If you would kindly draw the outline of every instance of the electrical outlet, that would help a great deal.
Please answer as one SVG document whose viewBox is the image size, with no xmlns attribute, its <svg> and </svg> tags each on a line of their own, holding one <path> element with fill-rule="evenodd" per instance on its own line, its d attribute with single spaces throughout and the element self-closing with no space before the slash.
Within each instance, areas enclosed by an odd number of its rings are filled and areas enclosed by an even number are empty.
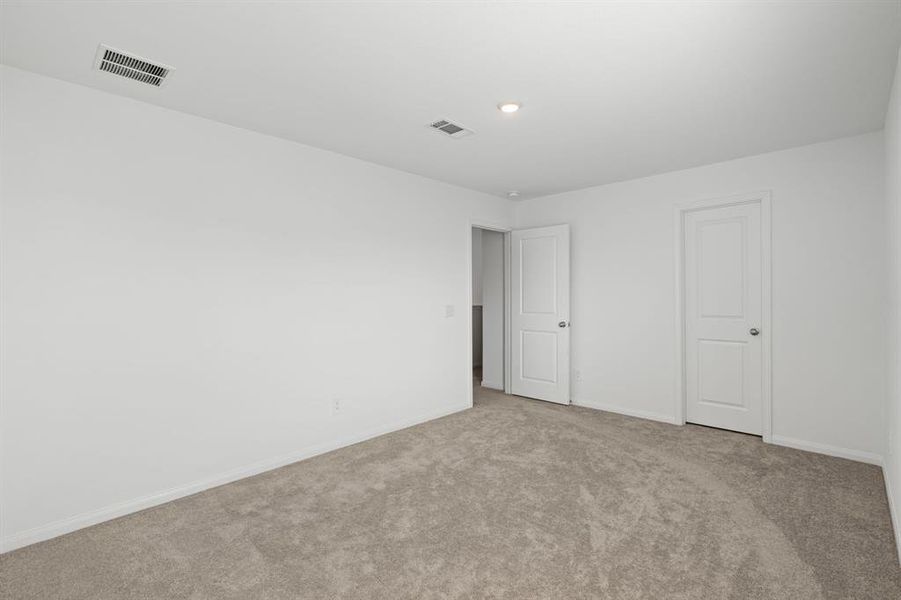
<svg viewBox="0 0 901 600">
<path fill-rule="evenodd" d="M 573 373 L 575 382 L 580 383 L 582 382 L 582 374 L 581 370 L 577 369 L 575 369 Z"/>
<path fill-rule="evenodd" d="M 334 398 L 331 403 L 331 412 L 333 416 L 341 412 L 341 400 L 338 398 Z"/>
<path fill-rule="evenodd" d="M 455 309 L 454 305 L 446 305 L 445 308 L 445 318 L 450 318 L 454 317 L 455 313 Z"/>
</svg>

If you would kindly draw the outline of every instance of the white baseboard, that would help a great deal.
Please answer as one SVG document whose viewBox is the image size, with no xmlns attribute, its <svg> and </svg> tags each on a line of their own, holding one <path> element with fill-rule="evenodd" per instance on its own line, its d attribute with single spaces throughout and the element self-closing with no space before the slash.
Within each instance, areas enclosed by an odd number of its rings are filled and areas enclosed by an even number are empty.
<svg viewBox="0 0 901 600">
<path fill-rule="evenodd" d="M 497 390 L 503 391 L 503 383 L 499 383 L 488 381 L 483 379 L 480 386 L 492 389 Z"/>
<path fill-rule="evenodd" d="M 111 505 L 17 533 L 0 539 L 0 554 L 53 538 L 106 521 L 133 513 L 216 487 L 268 471 L 331 451 L 471 408 L 468 404 L 442 409 L 413 418 L 406 419 L 331 442 L 311 446 L 281 457 L 261 461 L 199 481 L 135 499 Z"/>
<path fill-rule="evenodd" d="M 771 439 L 772 444 L 851 460 L 882 466 L 883 462 L 883 456 L 873 453 L 833 446 L 791 438 L 781 436 L 773 435 Z"/>
<path fill-rule="evenodd" d="M 628 408 L 592 401 L 573 399 L 572 404 L 576 406 L 584 407 L 609 412 L 671 424 L 678 424 L 674 416 L 665 414 Z"/>
<path fill-rule="evenodd" d="M 883 475 L 886 488 L 886 492 L 894 535 L 899 564 L 901 566 L 901 514 L 898 513 L 895 502 L 894 483 L 892 475 L 892 469 L 890 464 L 883 464 Z"/>
</svg>

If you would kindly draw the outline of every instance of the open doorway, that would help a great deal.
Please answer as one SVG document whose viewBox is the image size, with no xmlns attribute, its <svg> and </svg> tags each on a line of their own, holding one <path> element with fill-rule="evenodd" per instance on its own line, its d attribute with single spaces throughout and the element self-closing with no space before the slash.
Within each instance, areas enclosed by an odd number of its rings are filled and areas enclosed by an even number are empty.
<svg viewBox="0 0 901 600">
<path fill-rule="evenodd" d="M 492 390 L 562 404 L 570 404 L 570 373 L 569 226 L 565 224 L 516 230 L 473 223 L 467 226 L 467 247 L 471 241 L 470 258 L 472 307 L 471 330 L 471 364 L 467 364 L 468 389 L 472 392 L 479 390 L 490 395 Z M 472 393 L 470 397 L 473 401 L 478 394 Z"/>
<path fill-rule="evenodd" d="M 472 355 L 473 385 L 503 391 L 505 379 L 505 235 L 502 231 L 472 227 Z"/>
</svg>

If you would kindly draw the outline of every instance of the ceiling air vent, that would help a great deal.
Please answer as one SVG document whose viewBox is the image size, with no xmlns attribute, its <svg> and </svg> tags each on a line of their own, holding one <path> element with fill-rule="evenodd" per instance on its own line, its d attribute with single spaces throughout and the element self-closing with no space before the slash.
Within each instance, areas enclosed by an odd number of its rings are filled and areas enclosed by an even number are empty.
<svg viewBox="0 0 901 600">
<path fill-rule="evenodd" d="M 97 55 L 95 59 L 95 69 L 115 75 L 131 79 L 157 87 L 161 87 L 175 68 L 155 62 L 101 44 L 98 49 Z"/>
<path fill-rule="evenodd" d="M 429 123 L 429 127 L 437 131 L 439 131 L 453 138 L 460 138 L 474 133 L 473 131 L 461 125 L 444 119 Z"/>
</svg>

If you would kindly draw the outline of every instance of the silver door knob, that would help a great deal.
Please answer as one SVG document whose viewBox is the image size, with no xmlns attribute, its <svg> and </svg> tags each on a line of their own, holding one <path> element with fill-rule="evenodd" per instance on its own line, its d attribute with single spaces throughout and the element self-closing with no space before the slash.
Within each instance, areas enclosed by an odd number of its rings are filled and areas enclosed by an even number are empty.
<svg viewBox="0 0 901 600">
<path fill-rule="evenodd" d="M 756 336 L 760 333 L 758 329 L 756 328 L 751 328 L 749 332 L 752 336 Z"/>
<path fill-rule="evenodd" d="M 558 323 L 558 327 L 563 328 L 567 327 L 568 325 L 567 321 L 561 321 Z"/>
</svg>

